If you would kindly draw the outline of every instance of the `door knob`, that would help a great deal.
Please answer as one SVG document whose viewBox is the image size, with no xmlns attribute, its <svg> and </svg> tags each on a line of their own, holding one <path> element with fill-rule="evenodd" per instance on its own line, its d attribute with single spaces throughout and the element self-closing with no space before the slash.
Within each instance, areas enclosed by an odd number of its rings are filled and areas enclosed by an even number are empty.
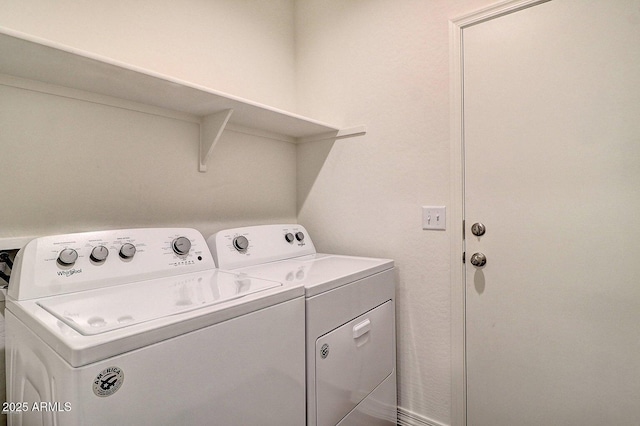
<svg viewBox="0 0 640 426">
<path fill-rule="evenodd" d="M 470 261 L 472 265 L 477 267 L 481 267 L 485 265 L 487 261 L 486 257 L 483 253 L 477 252 L 479 253 L 475 253 L 471 256 Z"/>
</svg>

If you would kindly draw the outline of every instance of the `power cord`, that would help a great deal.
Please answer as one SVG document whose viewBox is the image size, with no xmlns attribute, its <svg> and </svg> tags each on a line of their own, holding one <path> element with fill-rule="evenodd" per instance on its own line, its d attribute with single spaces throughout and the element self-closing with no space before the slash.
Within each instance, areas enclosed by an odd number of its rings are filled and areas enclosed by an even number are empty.
<svg viewBox="0 0 640 426">
<path fill-rule="evenodd" d="M 13 261 L 11 260 L 9 252 L 3 251 L 1 252 L 0 253 L 0 262 L 4 262 L 11 270 L 13 267 Z"/>
<path fill-rule="evenodd" d="M 3 251 L 0 254 L 0 262 L 5 264 L 10 271 L 13 267 L 13 261 L 11 260 L 9 252 Z M 10 276 L 10 272 L 9 274 L 5 273 L 6 268 L 2 268 L 5 270 L 0 270 L 0 279 L 5 280 L 6 284 L 0 286 L 0 288 L 6 288 L 9 284 Z"/>
</svg>

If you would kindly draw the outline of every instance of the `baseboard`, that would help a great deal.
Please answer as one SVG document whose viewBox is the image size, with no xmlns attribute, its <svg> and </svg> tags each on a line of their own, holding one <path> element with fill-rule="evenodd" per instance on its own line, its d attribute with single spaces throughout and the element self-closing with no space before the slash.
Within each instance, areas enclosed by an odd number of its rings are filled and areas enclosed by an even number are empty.
<svg viewBox="0 0 640 426">
<path fill-rule="evenodd" d="M 448 426 L 444 424 L 410 411 L 402 407 L 398 407 L 398 425 L 401 426 Z"/>
</svg>

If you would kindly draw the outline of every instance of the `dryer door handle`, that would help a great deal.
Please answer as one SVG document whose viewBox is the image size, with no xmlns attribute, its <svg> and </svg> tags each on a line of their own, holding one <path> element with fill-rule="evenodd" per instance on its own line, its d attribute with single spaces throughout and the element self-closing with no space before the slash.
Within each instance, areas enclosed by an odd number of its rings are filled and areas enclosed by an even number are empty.
<svg viewBox="0 0 640 426">
<path fill-rule="evenodd" d="M 370 331 L 371 327 L 371 323 L 369 319 L 367 319 L 357 324 L 353 327 L 353 338 L 356 339 L 362 336 Z"/>
</svg>

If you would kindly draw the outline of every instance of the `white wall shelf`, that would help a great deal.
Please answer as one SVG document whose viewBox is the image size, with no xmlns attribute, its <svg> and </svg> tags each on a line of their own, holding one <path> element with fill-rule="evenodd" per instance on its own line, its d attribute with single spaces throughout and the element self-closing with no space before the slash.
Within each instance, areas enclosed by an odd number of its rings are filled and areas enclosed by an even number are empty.
<svg viewBox="0 0 640 426">
<path fill-rule="evenodd" d="M 163 110 L 176 111 L 179 118 L 200 123 L 200 146 L 199 171 L 206 171 L 207 163 L 217 142 L 225 129 L 249 133 L 294 143 L 302 143 L 321 140 L 346 138 L 366 134 L 365 125 L 345 129 L 275 108 L 213 90 L 208 88 L 110 59 L 4 28 L 0 28 L 0 75 L 0 84 L 15 86 L 70 97 L 147 112 L 151 109 L 161 115 L 168 115 Z"/>
</svg>

